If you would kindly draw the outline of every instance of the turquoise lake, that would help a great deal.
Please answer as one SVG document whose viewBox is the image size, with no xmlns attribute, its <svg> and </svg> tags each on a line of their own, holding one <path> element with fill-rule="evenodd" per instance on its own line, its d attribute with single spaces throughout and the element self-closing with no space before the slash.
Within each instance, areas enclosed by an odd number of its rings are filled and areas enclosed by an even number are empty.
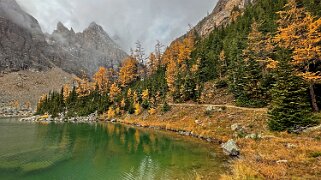
<svg viewBox="0 0 321 180">
<path fill-rule="evenodd" d="M 60 124 L 52 123 L 48 124 L 28 123 L 24 123 L 20 122 L 16 119 L 0 119 L 0 179 L 7 180 L 13 179 L 36 180 L 68 179 L 73 180 L 98 180 L 113 179 L 118 180 L 181 179 L 195 179 L 198 175 L 212 179 L 218 179 L 220 174 L 225 173 L 228 159 L 222 154 L 220 149 L 211 144 L 206 143 L 192 138 L 179 136 L 173 133 L 164 132 L 147 129 L 135 128 L 123 125 L 107 123 L 87 124 L 74 124 L 70 123 Z"/>
</svg>

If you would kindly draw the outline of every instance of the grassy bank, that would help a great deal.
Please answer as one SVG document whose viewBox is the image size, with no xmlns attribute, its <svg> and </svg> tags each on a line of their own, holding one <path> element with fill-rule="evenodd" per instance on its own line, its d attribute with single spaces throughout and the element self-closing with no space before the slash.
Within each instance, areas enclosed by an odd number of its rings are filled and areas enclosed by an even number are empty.
<svg viewBox="0 0 321 180">
<path fill-rule="evenodd" d="M 127 115 L 123 116 L 118 120 L 122 123 L 136 125 L 140 125 L 144 127 L 154 127 L 179 132 L 187 132 L 191 135 L 197 137 L 217 143 L 225 142 L 231 139 L 235 139 L 241 150 L 241 157 L 232 162 L 230 173 L 222 176 L 221 179 L 317 179 L 321 178 L 321 130 L 303 133 L 298 135 L 285 133 L 273 133 L 268 130 L 267 125 L 267 109 L 238 108 L 231 106 L 215 106 L 210 112 L 207 107 L 202 105 L 188 106 L 190 105 L 177 105 L 172 107 L 171 111 L 164 113 L 159 110 L 155 115 L 149 115 L 146 111 L 139 116 L 133 115 Z M 231 126 L 237 124 L 241 127 L 242 131 L 233 131 Z M 250 134 L 256 134 L 258 137 L 248 138 Z"/>
</svg>

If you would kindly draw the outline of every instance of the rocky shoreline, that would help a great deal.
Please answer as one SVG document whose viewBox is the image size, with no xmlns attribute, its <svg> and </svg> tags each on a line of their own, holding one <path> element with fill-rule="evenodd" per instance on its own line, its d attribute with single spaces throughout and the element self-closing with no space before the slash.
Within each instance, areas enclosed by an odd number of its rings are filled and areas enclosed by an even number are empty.
<svg viewBox="0 0 321 180">
<path fill-rule="evenodd" d="M 28 117 L 33 115 L 34 113 L 34 111 L 30 108 L 24 108 L 18 109 L 20 108 L 4 107 L 0 107 L 0 117 L 6 118 L 17 117 Z"/>
<path fill-rule="evenodd" d="M 65 117 L 65 115 L 64 114 L 60 114 L 56 117 L 54 117 L 50 115 L 39 115 L 23 118 L 20 119 L 21 122 L 64 122 L 81 123 L 86 123 L 99 122 L 98 113 L 94 113 L 87 116 L 71 117 L 72 118 Z"/>
</svg>

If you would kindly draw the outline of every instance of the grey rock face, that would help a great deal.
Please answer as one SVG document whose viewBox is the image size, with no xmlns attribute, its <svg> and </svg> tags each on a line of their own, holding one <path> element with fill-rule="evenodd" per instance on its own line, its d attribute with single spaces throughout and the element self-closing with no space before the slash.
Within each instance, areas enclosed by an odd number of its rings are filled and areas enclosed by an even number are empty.
<svg viewBox="0 0 321 180">
<path fill-rule="evenodd" d="M 5 71 L 15 71 L 27 69 L 37 69 L 41 70 L 50 67 L 52 67 L 52 63 L 50 61 L 50 55 L 47 51 L 46 47 L 47 47 L 44 36 L 38 23 L 36 19 L 31 16 L 23 11 L 17 3 L 13 0 L 0 0 L 0 72 Z"/>
<path fill-rule="evenodd" d="M 64 62 L 59 62 L 59 64 L 65 64 L 64 66 L 68 68 L 74 67 L 67 64 L 75 64 L 76 61 L 77 68 L 82 70 L 91 76 L 97 71 L 100 66 L 117 69 L 122 61 L 127 55 L 119 46 L 115 44 L 102 27 L 93 22 L 89 27 L 82 32 L 76 34 L 73 29 L 69 29 L 65 27 L 62 23 L 58 23 L 57 28 L 52 35 L 47 35 L 47 41 L 56 51 L 63 55 Z M 75 70 L 69 69 L 66 70 L 73 72 Z"/>
<path fill-rule="evenodd" d="M 206 36 L 207 35 L 216 27 L 223 26 L 231 22 L 232 21 L 231 17 L 233 12 L 237 9 L 240 10 L 244 9 L 247 5 L 254 2 L 256 0 L 219 0 L 219 1 L 211 14 L 210 14 L 201 21 L 195 27 L 196 32 L 202 36 Z"/>
<path fill-rule="evenodd" d="M 85 30 L 81 33 L 75 33 L 73 29 L 67 29 L 62 23 L 58 23 L 57 28 L 52 35 L 44 35 L 37 20 L 22 10 L 15 0 L 0 0 L 0 72 L 9 72 L 29 69 L 44 70 L 54 67 L 59 67 L 68 72 L 79 75 L 85 73 L 91 76 L 101 66 L 112 68 L 117 68 L 122 59 L 128 55 L 117 46 L 103 29 L 103 28 L 95 23 L 93 23 Z"/>
</svg>

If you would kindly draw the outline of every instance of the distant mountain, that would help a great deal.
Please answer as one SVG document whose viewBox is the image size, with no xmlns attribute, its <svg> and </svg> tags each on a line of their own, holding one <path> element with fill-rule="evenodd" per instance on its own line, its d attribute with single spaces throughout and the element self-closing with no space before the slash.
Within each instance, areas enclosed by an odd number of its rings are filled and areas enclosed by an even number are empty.
<svg viewBox="0 0 321 180">
<path fill-rule="evenodd" d="M 99 66 L 103 66 L 116 69 L 120 66 L 121 60 L 125 58 L 127 55 L 109 36 L 102 27 L 94 22 L 89 25 L 84 31 L 76 34 L 72 28 L 70 30 L 64 26 L 60 21 L 57 25 L 57 29 L 50 35 L 46 37 L 48 44 L 52 46 L 55 50 L 61 54 L 64 61 L 59 62 L 59 66 L 64 66 L 70 64 L 76 65 L 79 67 L 77 69 L 83 70 L 91 75 L 97 70 Z"/>
<path fill-rule="evenodd" d="M 0 0 L 0 72 L 8 72 L 31 69 L 38 70 L 46 70 L 55 67 L 61 68 L 67 72 L 79 75 L 84 73 L 91 75 L 97 70 L 99 66 L 104 66 L 110 68 L 117 68 L 122 59 L 128 55 L 119 48 L 103 29 L 103 28 L 95 23 L 90 24 L 90 26 L 81 33 L 75 33 L 73 29 L 69 30 L 62 23 L 58 23 L 56 30 L 50 35 L 43 33 L 37 20 L 33 17 L 22 10 L 15 0 Z"/>
</svg>

